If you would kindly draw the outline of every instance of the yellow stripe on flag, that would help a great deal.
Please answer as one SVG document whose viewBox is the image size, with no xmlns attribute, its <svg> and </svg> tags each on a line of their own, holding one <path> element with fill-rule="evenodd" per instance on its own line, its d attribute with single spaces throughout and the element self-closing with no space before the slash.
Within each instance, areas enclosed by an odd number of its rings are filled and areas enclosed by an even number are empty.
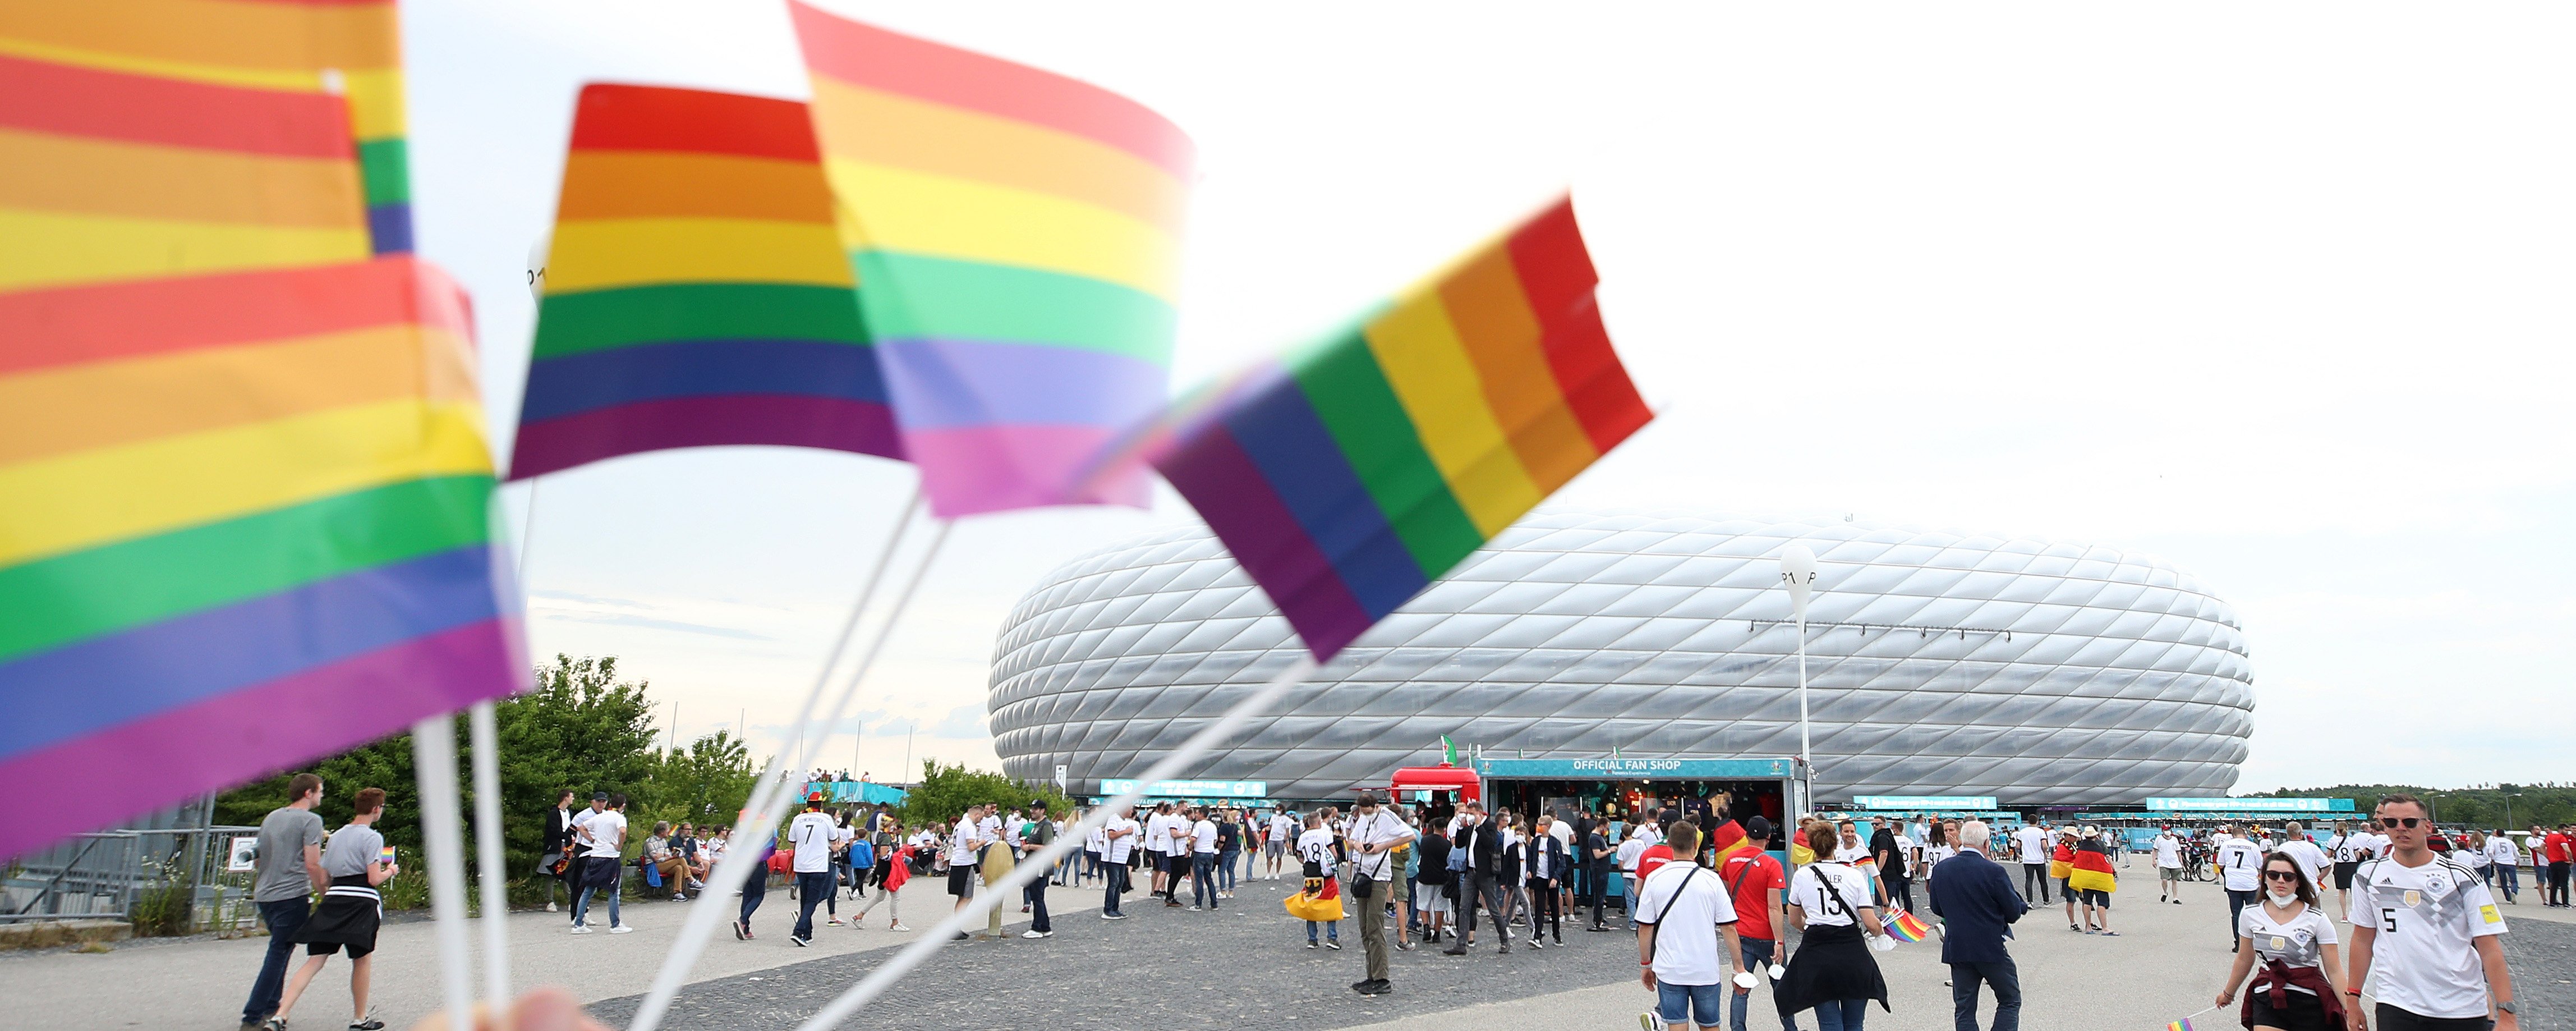
<svg viewBox="0 0 2576 1031">
<path fill-rule="evenodd" d="M 616 287 L 678 282 L 757 282 L 849 286 L 853 276 L 840 252 L 835 228 L 817 223 L 715 218 L 596 219 L 559 224 L 550 251 L 546 291 L 549 295 Z"/>
<path fill-rule="evenodd" d="M 1168 301 L 1176 301 L 1177 247 L 1171 237 L 1134 219 L 1093 205 L 1028 191 L 829 156 L 826 171 L 844 207 L 853 246 L 1054 271 L 1126 285 Z"/>
<path fill-rule="evenodd" d="M 287 228 L 174 220 L 106 217 L 0 208 L 0 291 L 213 272 L 317 265 L 366 259 L 370 252 L 367 228 Z"/>
<path fill-rule="evenodd" d="M 1485 398 L 1477 370 L 1468 358 L 1437 295 L 1418 291 L 1409 293 L 1363 329 L 1372 352 L 1420 436 L 1427 452 L 1481 534 L 1490 539 L 1544 497 L 1511 449 Z"/>
</svg>

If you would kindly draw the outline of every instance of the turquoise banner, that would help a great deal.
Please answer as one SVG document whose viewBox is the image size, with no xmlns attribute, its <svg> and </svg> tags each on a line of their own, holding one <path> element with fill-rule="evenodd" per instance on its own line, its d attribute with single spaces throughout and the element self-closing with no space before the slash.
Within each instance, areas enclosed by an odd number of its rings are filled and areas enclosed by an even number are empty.
<svg viewBox="0 0 2576 1031">
<path fill-rule="evenodd" d="M 901 805 L 909 794 L 902 789 L 861 781 L 818 781 L 808 783 L 806 787 L 807 797 L 816 792 L 824 793 L 829 804 L 876 804 Z"/>
<path fill-rule="evenodd" d="M 1795 761 L 1787 758 L 1765 759 L 1582 758 L 1557 759 L 1480 758 L 1471 765 L 1480 777 L 1506 779 L 1613 780 L 1663 778 L 1678 779 L 1755 779 L 1786 778 L 1793 775 Z"/>
</svg>

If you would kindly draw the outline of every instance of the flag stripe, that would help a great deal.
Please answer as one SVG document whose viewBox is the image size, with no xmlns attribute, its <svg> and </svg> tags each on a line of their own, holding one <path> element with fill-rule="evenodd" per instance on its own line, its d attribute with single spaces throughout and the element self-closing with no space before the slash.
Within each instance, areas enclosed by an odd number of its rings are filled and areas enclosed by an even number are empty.
<svg viewBox="0 0 2576 1031">
<path fill-rule="evenodd" d="M 74 214 L 318 228 L 355 228 L 363 225 L 357 176 L 345 159 L 285 157 L 155 145 L 0 129 L 0 207 Z"/>
<path fill-rule="evenodd" d="M 1373 621 L 1331 568 L 1330 562 L 1305 534 L 1276 532 L 1295 525 L 1295 518 L 1230 432 L 1221 422 L 1207 427 L 1158 464 L 1173 483 L 1191 485 L 1191 502 L 1241 565 L 1283 611 L 1312 650 L 1329 655 L 1366 630 Z"/>
<path fill-rule="evenodd" d="M 164 276 L 242 271 L 281 266 L 305 266 L 362 259 L 370 255 L 367 229 L 265 227 L 205 222 L 101 217 L 0 209 L 0 237 L 13 244 L 0 250 L 0 292 Z"/>
<path fill-rule="evenodd" d="M 816 223 L 713 218 L 633 218 L 558 222 L 550 253 L 546 292 L 550 294 L 676 282 L 757 282 L 849 287 L 853 281 L 846 261 L 832 260 L 839 243 L 833 227 Z"/>
<path fill-rule="evenodd" d="M 1118 435 L 1114 431 L 1092 425 L 993 425 L 903 430 L 904 457 L 920 466 L 926 492 L 955 499 L 970 499 L 943 513 L 943 517 L 1027 507 L 1070 504 L 1114 504 L 1142 508 L 1151 507 L 1150 485 L 1141 468 L 1119 471 L 1076 490 L 1069 489 L 1071 471 L 1080 470 Z"/>
<path fill-rule="evenodd" d="M 799 1 L 789 6 L 810 72 L 816 76 L 1043 126 L 1122 149 L 1186 182 L 1191 179 L 1192 143 L 1177 126 L 1133 100 L 1079 80 L 832 16 Z"/>
<path fill-rule="evenodd" d="M 864 247 L 1044 270 L 1094 278 L 1134 288 L 1168 302 L 1177 296 L 1177 244 L 1173 237 L 1154 226 L 1096 206 L 1017 188 L 851 160 L 835 154 L 824 162 L 833 189 L 843 197 L 867 198 L 862 210 L 842 209 L 851 222 L 844 235 Z"/>
<path fill-rule="evenodd" d="M 543 359 L 532 364 L 521 421 L 537 422 L 640 401 L 736 394 L 798 394 L 883 405 L 888 400 L 876 357 L 867 346 L 834 341 L 748 339 L 679 341 L 648 344 Z"/>
<path fill-rule="evenodd" d="M 415 337 L 441 331 L 389 326 L 233 347 L 191 350 L 118 362 L 92 363 L 0 379 L 0 465 L 92 449 L 269 421 L 276 418 L 414 397 L 440 402 L 475 402 L 480 399 L 464 342 L 448 337 L 423 344 Z"/>
<path fill-rule="evenodd" d="M 356 143 L 366 202 L 371 208 L 407 204 L 410 198 L 407 141 L 399 138 L 387 139 L 361 139 Z"/>
<path fill-rule="evenodd" d="M 1544 343 L 1550 365 L 1572 411 L 1599 452 L 1603 453 L 1645 425 L 1653 417 L 1611 345 L 1596 305 L 1587 303 L 1580 306 L 1560 331 L 1552 331 Z"/>
<path fill-rule="evenodd" d="M 1401 402 L 1425 448 L 1484 539 L 1489 538 L 1540 500 L 1537 487 L 1506 448 L 1506 438 L 1482 395 L 1479 380 L 1435 294 L 1416 294 L 1402 299 L 1367 325 L 1365 333 L 1371 352 Z"/>
<path fill-rule="evenodd" d="M 1176 315 L 1172 305 L 1139 290 L 1075 275 L 879 250 L 858 252 L 853 258 L 866 298 L 868 325 L 878 340 L 969 339 L 1067 347 L 1118 354 L 1164 366 L 1170 361 Z"/>
<path fill-rule="evenodd" d="M 80 0 L 74 3 L 13 4 L 0 11 L 0 36 L 172 64 L 280 72 L 303 71 L 309 81 L 314 68 L 379 68 L 399 63 L 392 36 L 393 4 L 381 2 L 307 5 L 260 0 Z"/>
<path fill-rule="evenodd" d="M 348 159 L 354 156 L 348 112 L 341 98 L 318 93 L 291 93 L 149 78 L 0 56 L 0 126 L 33 131 L 279 156 Z"/>
<path fill-rule="evenodd" d="M 567 159 L 564 190 L 556 218 L 563 221 L 651 218 L 729 218 L 831 225 L 831 195 L 812 164 L 718 154 L 599 150 L 574 150 Z"/>
<path fill-rule="evenodd" d="M 442 271 L 414 262 L 370 262 L 363 265 L 292 269 L 82 286 L 35 293 L 0 294 L 0 373 L 327 333 L 412 322 L 465 340 L 473 331 L 458 288 Z"/>
<path fill-rule="evenodd" d="M 533 354 L 541 360 L 594 351 L 674 341 L 731 338 L 815 340 L 865 345 L 856 299 L 847 288 L 779 283 L 672 283 L 569 294 L 549 294 L 543 299 Z"/>
<path fill-rule="evenodd" d="M 1425 450 L 1401 404 L 1369 350 L 1351 330 L 1341 345 L 1317 347 L 1292 364 L 1298 384 L 1425 577 L 1446 569 L 1481 545 L 1484 539 Z"/>
<path fill-rule="evenodd" d="M 394 645 L 419 635 L 497 618 L 500 614 L 489 580 L 492 557 L 484 546 L 469 546 L 306 584 L 291 589 L 13 659 L 0 667 L 0 701 L 14 717 L 0 725 L 0 758 L 90 734 L 100 729 Z M 120 685 L 116 692 L 94 690 L 101 682 Z"/>
<path fill-rule="evenodd" d="M 800 446 L 900 458 L 904 455 L 891 412 L 884 404 L 811 396 L 776 394 L 731 394 L 643 401 L 520 425 L 509 479 L 521 480 L 625 454 L 683 447 L 734 445 Z"/>
<path fill-rule="evenodd" d="M 863 162 L 990 183 L 1086 203 L 1126 215 L 1175 237 L 1182 231 L 1187 187 L 1162 169 L 1125 151 L 1088 138 L 983 113 L 827 79 L 816 79 L 815 119 L 829 123 L 824 132 L 850 144 L 843 157 Z"/>
<path fill-rule="evenodd" d="M 1151 410 L 1165 399 L 1165 369 L 1158 364 L 1101 352 L 1006 342 L 908 339 L 882 342 L 877 350 L 890 386 L 917 400 L 903 412 L 907 428 L 925 430 L 949 429 L 976 425 L 1065 424 L 1124 430 L 1137 410 Z M 1066 384 L 1082 384 L 1083 389 L 1066 389 Z"/>
<path fill-rule="evenodd" d="M 1539 343 L 1543 334 L 1506 251 L 1493 247 L 1461 265 L 1436 293 L 1476 374 L 1486 404 L 1505 433 L 1513 451 L 1541 494 L 1551 492 L 1599 456 L 1570 410 Z"/>
<path fill-rule="evenodd" d="M 0 781 L 50 805 L 17 807 L 0 825 L 0 855 L 16 854 L 114 818 L 104 814 L 141 812 L 170 803 L 173 786 L 232 785 L 389 732 L 427 716 L 450 712 L 494 694 L 495 672 L 526 669 L 515 619 L 494 619 L 431 634 L 40 749 L 0 761 Z"/>
<path fill-rule="evenodd" d="M 583 88 L 570 147 L 574 153 L 609 151 L 651 151 L 774 159 L 811 165 L 821 159 L 805 104 L 795 101 L 689 89 L 593 83 Z"/>
<path fill-rule="evenodd" d="M 410 478 L 490 471 L 478 410 L 468 403 L 435 404 L 407 399 L 346 408 L 0 467 L 0 498 L 46 499 L 42 505 L 0 506 L 0 564 L 11 564 Z"/>
<path fill-rule="evenodd" d="M 488 541 L 486 505 L 493 478 L 481 474 L 406 481 L 0 569 L 0 661 L 90 636 L 106 634 L 368 568 Z"/>
<path fill-rule="evenodd" d="M 1295 521 L 1295 528 L 1281 527 L 1308 539 L 1331 565 L 1335 576 L 1372 621 L 1385 615 L 1421 589 L 1427 582 L 1300 389 L 1274 389 L 1259 393 L 1223 418 L 1226 431 Z"/>
</svg>

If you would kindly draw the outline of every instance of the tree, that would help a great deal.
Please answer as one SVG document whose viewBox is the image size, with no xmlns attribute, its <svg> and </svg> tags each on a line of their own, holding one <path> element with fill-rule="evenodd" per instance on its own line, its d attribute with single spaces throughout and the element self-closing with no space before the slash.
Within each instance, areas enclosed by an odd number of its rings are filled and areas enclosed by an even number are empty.
<svg viewBox="0 0 2576 1031">
<path fill-rule="evenodd" d="M 921 782 L 910 790 L 899 816 L 906 823 L 948 824 L 953 822 L 970 806 L 991 803 L 1015 808 L 1042 801 L 1052 813 L 1070 810 L 1070 802 L 1051 785 L 1014 782 L 1000 772 L 972 771 L 960 764 L 943 765 L 933 760 L 924 760 Z"/>
</svg>

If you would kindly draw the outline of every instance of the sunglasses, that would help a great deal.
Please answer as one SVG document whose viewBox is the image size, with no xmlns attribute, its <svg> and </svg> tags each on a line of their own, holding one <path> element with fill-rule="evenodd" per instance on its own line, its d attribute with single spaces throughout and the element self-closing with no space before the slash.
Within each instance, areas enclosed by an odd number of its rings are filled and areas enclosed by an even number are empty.
<svg viewBox="0 0 2576 1031">
<path fill-rule="evenodd" d="M 2263 875 L 2268 879 L 2294 883 L 2300 879 L 2298 871 L 2282 870 L 2266 870 Z"/>
<path fill-rule="evenodd" d="M 2417 828 L 2426 822 L 2423 818 L 2382 818 L 2377 821 L 2380 827 L 2384 829 L 2413 829 Z"/>
</svg>

